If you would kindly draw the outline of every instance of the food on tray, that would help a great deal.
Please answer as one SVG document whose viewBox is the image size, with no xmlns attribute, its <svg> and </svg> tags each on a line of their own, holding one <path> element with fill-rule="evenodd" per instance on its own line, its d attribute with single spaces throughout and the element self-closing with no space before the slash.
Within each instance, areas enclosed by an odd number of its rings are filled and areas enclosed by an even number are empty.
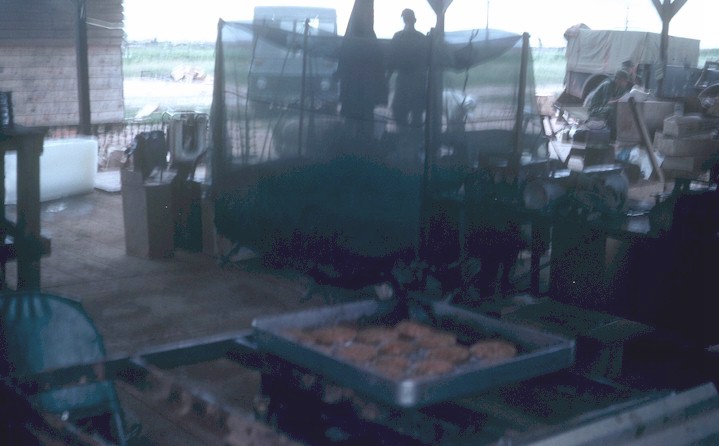
<svg viewBox="0 0 719 446">
<path fill-rule="evenodd" d="M 436 332 L 436 330 L 430 326 L 409 320 L 405 320 L 400 322 L 394 327 L 396 332 L 403 338 L 415 339 L 420 338 L 427 335 L 430 335 Z"/>
<path fill-rule="evenodd" d="M 314 340 L 317 344 L 326 346 L 331 345 L 347 343 L 353 340 L 357 333 L 357 329 L 353 327 L 340 325 L 336 326 L 323 327 L 312 330 Z"/>
<path fill-rule="evenodd" d="M 361 327 L 349 324 L 290 330 L 286 333 L 303 344 L 311 345 L 327 354 L 371 370 L 390 379 L 419 378 L 446 374 L 471 361 L 490 363 L 516 356 L 518 352 L 517 346 L 510 342 L 499 339 L 480 340 L 469 346 L 459 343 L 456 334 L 410 320 L 405 320 L 393 326 L 376 325 Z"/>
<path fill-rule="evenodd" d="M 382 344 L 379 348 L 380 353 L 386 355 L 407 355 L 413 352 L 418 348 L 416 344 L 412 342 L 408 341 L 398 340 L 395 340 Z"/>
<path fill-rule="evenodd" d="M 428 377 L 440 375 L 448 373 L 454 369 L 455 365 L 452 363 L 447 361 L 431 359 L 426 359 L 415 363 L 411 370 L 410 374 L 415 377 Z"/>
<path fill-rule="evenodd" d="M 424 335 L 416 339 L 417 344 L 422 348 L 429 349 L 453 346 L 457 344 L 457 337 L 452 333 L 435 330 L 433 332 Z"/>
<path fill-rule="evenodd" d="M 406 357 L 402 356 L 386 356 L 382 355 L 377 357 L 372 364 L 372 368 L 378 372 L 378 373 L 391 379 L 400 379 L 404 377 L 411 364 L 410 360 Z"/>
<path fill-rule="evenodd" d="M 460 345 L 454 345 L 452 346 L 436 348 L 427 351 L 424 359 L 433 360 L 439 360 L 449 362 L 455 364 L 459 364 L 467 361 L 470 357 L 470 352 L 468 347 Z"/>
<path fill-rule="evenodd" d="M 500 340 L 482 340 L 484 341 L 479 341 L 468 348 L 473 356 L 481 360 L 496 361 L 511 358 L 517 355 L 518 351 L 516 346 L 508 341 Z"/>
<path fill-rule="evenodd" d="M 372 360 L 377 354 L 377 347 L 369 344 L 359 343 L 354 343 L 338 347 L 336 354 L 340 357 L 356 363 L 363 363 Z"/>
<path fill-rule="evenodd" d="M 397 338 L 397 333 L 392 327 L 378 326 L 371 326 L 359 329 L 356 336 L 356 341 L 376 345 L 391 341 Z"/>
</svg>

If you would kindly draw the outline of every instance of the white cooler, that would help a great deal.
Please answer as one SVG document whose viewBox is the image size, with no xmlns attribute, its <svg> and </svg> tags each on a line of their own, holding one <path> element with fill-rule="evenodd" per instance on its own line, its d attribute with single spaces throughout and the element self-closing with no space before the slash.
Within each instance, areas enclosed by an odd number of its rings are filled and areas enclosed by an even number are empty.
<svg viewBox="0 0 719 446">
<path fill-rule="evenodd" d="M 97 171 L 98 143 L 95 137 L 75 137 L 62 139 L 47 139 L 44 143 L 43 153 L 40 158 L 40 201 L 46 201 L 90 192 L 93 190 Z M 6 190 L 5 199 L 6 204 L 15 204 L 17 200 L 17 191 L 16 152 L 9 152 L 5 153 L 5 186 Z"/>
</svg>

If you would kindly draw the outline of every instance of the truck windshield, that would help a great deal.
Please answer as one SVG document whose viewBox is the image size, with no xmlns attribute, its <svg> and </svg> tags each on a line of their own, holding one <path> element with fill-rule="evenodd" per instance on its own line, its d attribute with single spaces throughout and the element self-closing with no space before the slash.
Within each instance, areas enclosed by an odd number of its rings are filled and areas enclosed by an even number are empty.
<svg viewBox="0 0 719 446">
<path fill-rule="evenodd" d="M 255 110 L 277 107 L 283 107 L 300 102 L 302 90 L 301 85 L 303 75 L 306 80 L 304 98 L 316 108 L 320 103 L 332 108 L 337 102 L 337 82 L 333 77 L 336 70 L 336 60 L 310 57 L 305 67 L 303 63 L 302 43 L 305 30 L 305 23 L 308 23 L 308 34 L 314 36 L 335 36 L 337 32 L 337 20 L 336 11 L 330 8 L 296 7 L 274 6 L 276 7 L 255 7 L 253 23 L 256 27 L 268 27 L 293 33 L 282 37 L 288 41 L 268 38 L 261 29 L 255 36 L 254 49 L 249 76 L 248 97 Z"/>
<path fill-rule="evenodd" d="M 305 21 L 309 20 L 309 32 L 312 34 L 320 34 L 324 33 L 337 34 L 337 23 L 336 10 L 329 8 L 284 7 L 256 7 L 254 13 L 254 23 L 257 25 L 263 25 L 270 26 L 298 33 L 303 33 Z"/>
</svg>

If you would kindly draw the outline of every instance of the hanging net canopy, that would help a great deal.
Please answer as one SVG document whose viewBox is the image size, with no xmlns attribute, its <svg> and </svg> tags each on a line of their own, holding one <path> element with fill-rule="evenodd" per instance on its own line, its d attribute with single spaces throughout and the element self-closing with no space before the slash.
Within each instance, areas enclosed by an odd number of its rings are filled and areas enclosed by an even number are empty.
<svg viewBox="0 0 719 446">
<path fill-rule="evenodd" d="M 416 255 L 422 229 L 421 215 L 431 197 L 457 193 L 465 176 L 486 156 L 504 162 L 513 158 L 527 160 L 545 156 L 540 119 L 536 110 L 530 53 L 525 79 L 522 75 L 523 36 L 494 30 L 475 30 L 447 33 L 442 40 L 426 36 L 417 43 L 400 43 L 376 38 L 370 23 L 351 22 L 344 37 L 337 35 L 331 14 L 299 8 L 287 8 L 255 22 L 219 22 L 212 120 L 211 184 L 216 204 L 215 222 L 218 233 L 263 255 L 277 266 L 292 266 L 307 270 L 331 264 L 335 274 L 354 274 L 363 264 L 381 269 Z"/>
</svg>

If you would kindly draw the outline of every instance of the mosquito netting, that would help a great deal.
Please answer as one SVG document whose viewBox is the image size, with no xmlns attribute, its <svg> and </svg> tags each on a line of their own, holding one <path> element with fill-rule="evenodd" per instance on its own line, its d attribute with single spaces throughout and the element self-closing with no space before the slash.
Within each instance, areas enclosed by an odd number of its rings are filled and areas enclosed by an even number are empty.
<svg viewBox="0 0 719 446">
<path fill-rule="evenodd" d="M 350 25 L 345 35 L 341 37 L 310 18 L 289 23 L 219 22 L 212 121 L 211 181 L 216 205 L 216 229 L 221 235 L 264 256 L 275 265 L 331 269 L 331 274 L 351 276 L 363 268 L 386 270 L 398 261 L 416 257 L 422 245 L 447 235 L 426 230 L 436 214 L 448 211 L 435 203 L 445 200 L 461 202 L 463 179 L 483 162 L 509 165 L 526 163 L 546 156 L 546 146 L 535 102 L 532 63 L 526 36 L 486 29 L 431 34 L 419 44 L 397 44 L 374 36 L 373 30 Z M 420 67 L 419 87 L 401 75 L 410 65 Z M 394 102 L 401 97 L 419 112 L 406 114 Z"/>
</svg>

